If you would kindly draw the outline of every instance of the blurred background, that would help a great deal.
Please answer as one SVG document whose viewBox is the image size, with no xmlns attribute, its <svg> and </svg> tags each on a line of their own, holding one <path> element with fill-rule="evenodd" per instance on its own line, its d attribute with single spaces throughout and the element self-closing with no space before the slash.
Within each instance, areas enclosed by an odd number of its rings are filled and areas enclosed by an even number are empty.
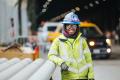
<svg viewBox="0 0 120 80">
<path fill-rule="evenodd" d="M 92 57 L 94 61 L 95 75 L 96 80 L 119 80 L 120 68 L 119 70 L 120 64 L 120 0 L 0 0 L 0 50 L 8 48 L 8 46 L 13 46 L 13 44 L 19 44 L 23 47 L 30 47 L 32 51 L 36 50 L 36 47 L 39 47 L 39 52 L 35 58 L 34 56 L 34 59 L 39 58 L 47 59 L 47 54 L 51 45 L 52 41 L 61 34 L 62 30 L 61 27 L 64 26 L 60 23 L 63 19 L 66 14 L 72 11 L 76 13 L 79 17 L 81 22 L 80 27 L 80 32 L 82 32 L 84 37 L 88 38 L 87 39 L 88 44 L 92 53 Z M 60 80 L 60 76 L 56 74 L 59 74 L 56 69 L 54 77 L 53 75 L 54 80 Z M 0 55 L 1 59 L 5 55 Z M 10 55 L 6 57 L 12 59 Z M 92 34 L 90 35 L 84 35 L 86 34 Z M 24 49 L 26 52 L 26 48 Z M 99 36 L 96 35 L 98 34 Z"/>
</svg>

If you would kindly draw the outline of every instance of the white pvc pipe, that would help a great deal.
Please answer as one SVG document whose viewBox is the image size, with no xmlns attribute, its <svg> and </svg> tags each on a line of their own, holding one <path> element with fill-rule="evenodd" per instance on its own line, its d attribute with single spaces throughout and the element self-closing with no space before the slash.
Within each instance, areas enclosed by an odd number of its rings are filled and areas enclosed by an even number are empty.
<svg viewBox="0 0 120 80">
<path fill-rule="evenodd" d="M 5 70 L 0 73 L 0 80 L 8 80 L 8 79 L 19 71 L 23 69 L 25 67 L 33 61 L 29 58 L 28 58 L 26 59 L 25 59 L 16 64 L 9 68 Z M 21 75 L 21 77 L 22 77 L 22 76 Z M 16 78 L 16 80 L 17 80 L 17 79 Z"/>
<path fill-rule="evenodd" d="M 0 64 L 1 64 L 7 61 L 9 59 L 5 58 L 0 58 Z"/>
<path fill-rule="evenodd" d="M 36 72 L 27 80 L 49 80 L 52 75 L 53 71 L 54 73 L 55 68 L 55 64 L 52 62 L 48 60 L 49 61 L 47 61 L 43 64 L 44 65 L 40 67 L 37 72 Z"/>
<path fill-rule="evenodd" d="M 0 72 L 8 68 L 9 67 L 10 67 L 19 62 L 20 62 L 20 59 L 18 58 L 14 58 L 2 64 L 0 64 Z"/>
<path fill-rule="evenodd" d="M 28 80 L 29 77 L 42 65 L 44 61 L 43 59 L 38 59 L 36 60 L 26 67 L 19 72 L 15 75 L 8 80 Z"/>
</svg>

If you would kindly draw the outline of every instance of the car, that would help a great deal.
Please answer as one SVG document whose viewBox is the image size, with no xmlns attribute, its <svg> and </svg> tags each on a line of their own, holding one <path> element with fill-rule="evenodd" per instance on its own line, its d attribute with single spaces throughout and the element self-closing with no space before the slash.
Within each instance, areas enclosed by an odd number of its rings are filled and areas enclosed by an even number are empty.
<svg viewBox="0 0 120 80">
<path fill-rule="evenodd" d="M 93 23 L 87 22 L 81 22 L 80 27 L 80 31 L 82 34 L 82 36 L 86 38 L 87 42 L 91 52 L 92 52 L 93 59 L 94 58 L 109 58 L 111 54 L 111 39 L 106 38 L 106 37 L 97 25 Z"/>
</svg>

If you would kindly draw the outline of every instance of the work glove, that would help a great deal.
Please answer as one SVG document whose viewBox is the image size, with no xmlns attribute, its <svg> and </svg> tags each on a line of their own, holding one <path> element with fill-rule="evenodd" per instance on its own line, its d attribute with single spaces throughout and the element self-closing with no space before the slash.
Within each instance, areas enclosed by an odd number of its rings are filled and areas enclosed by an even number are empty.
<svg viewBox="0 0 120 80">
<path fill-rule="evenodd" d="M 63 62 L 60 67 L 61 67 L 61 71 L 67 71 L 68 69 L 68 67 L 65 62 Z"/>
</svg>

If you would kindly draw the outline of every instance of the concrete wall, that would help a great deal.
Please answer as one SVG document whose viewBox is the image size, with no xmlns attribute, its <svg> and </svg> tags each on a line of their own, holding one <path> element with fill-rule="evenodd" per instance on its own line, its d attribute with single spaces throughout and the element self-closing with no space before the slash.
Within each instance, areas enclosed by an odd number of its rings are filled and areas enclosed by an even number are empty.
<svg viewBox="0 0 120 80">
<path fill-rule="evenodd" d="M 18 0 L 0 0 L 0 43 L 7 43 L 12 41 L 19 36 L 19 27 L 18 23 L 19 25 L 18 20 L 18 5 L 15 6 L 15 5 Z M 24 36 L 28 36 L 28 21 L 26 8 L 27 4 L 26 1 L 28 0 L 24 0 L 22 4 L 22 11 L 21 9 L 22 13 L 21 11 L 22 17 L 22 33 L 23 31 L 22 35 Z M 11 19 L 13 18 L 14 26 L 12 29 L 11 25 L 12 27 L 11 23 Z"/>
</svg>

